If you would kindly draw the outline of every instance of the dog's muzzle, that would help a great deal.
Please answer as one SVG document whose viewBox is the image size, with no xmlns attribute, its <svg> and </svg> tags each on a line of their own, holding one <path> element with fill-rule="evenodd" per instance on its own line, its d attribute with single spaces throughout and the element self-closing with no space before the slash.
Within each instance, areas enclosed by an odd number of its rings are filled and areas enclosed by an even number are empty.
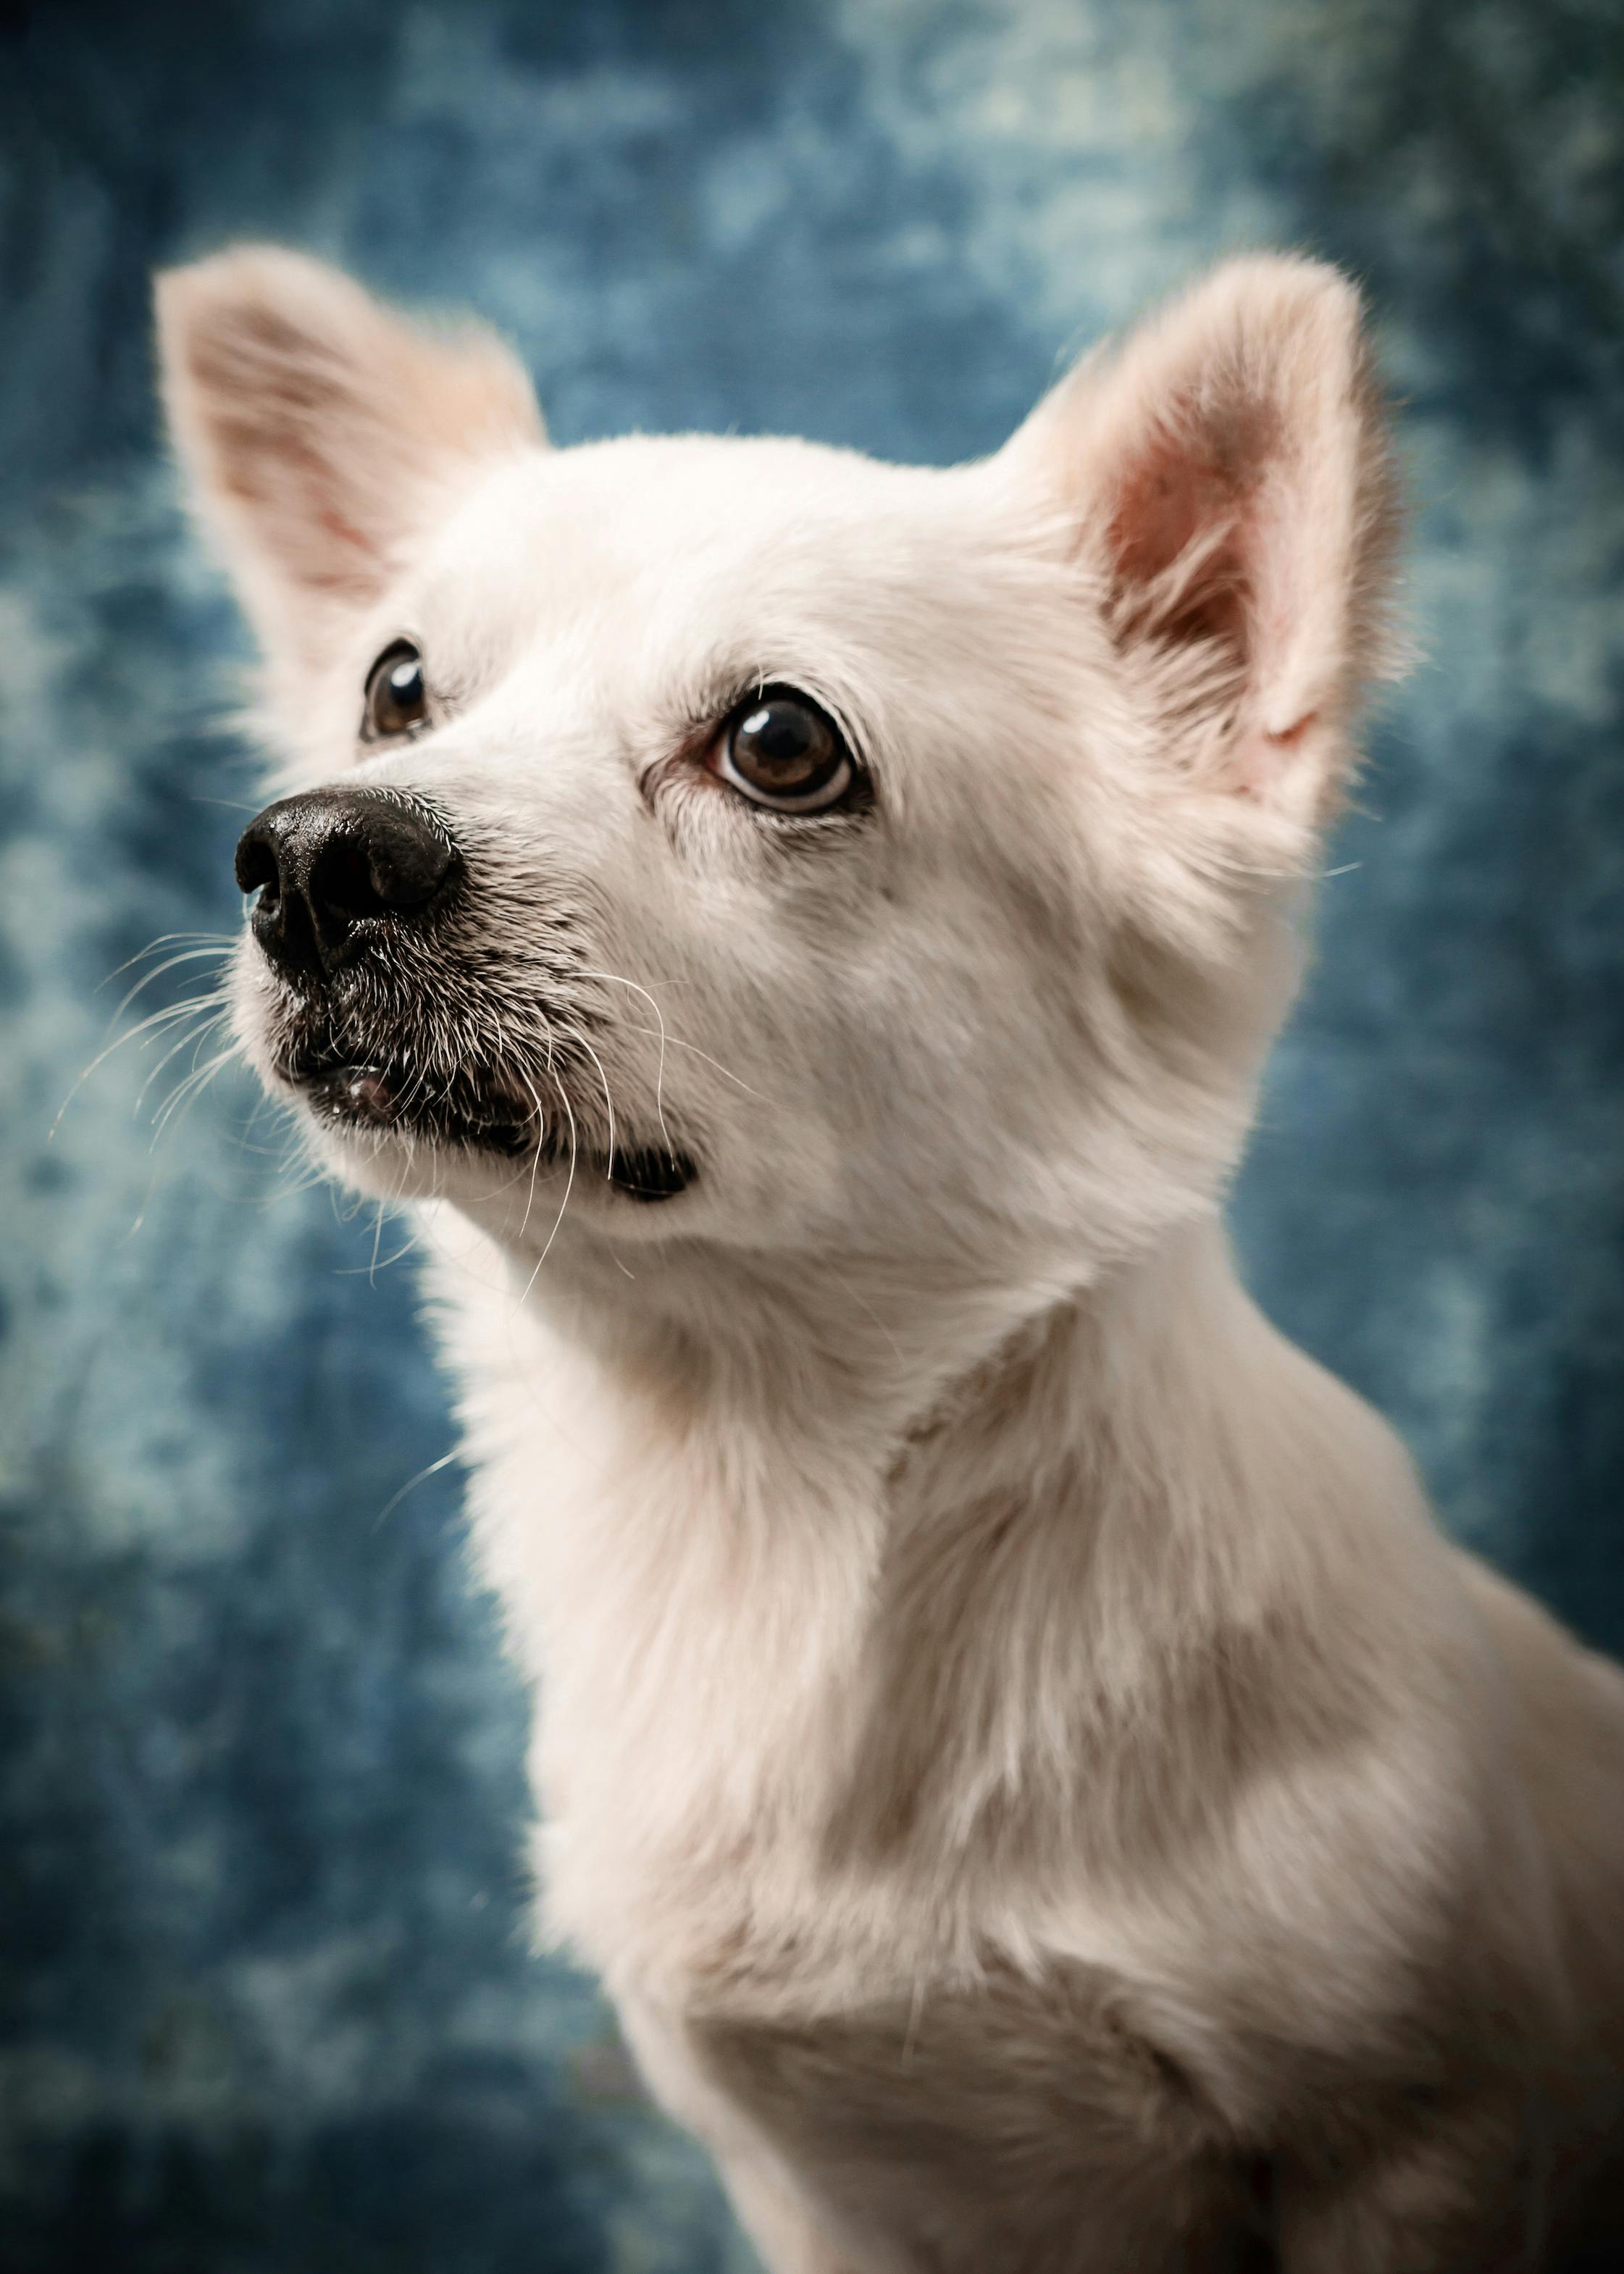
<svg viewBox="0 0 1624 2274">
<path fill-rule="evenodd" d="M 564 1107 L 570 1148 L 562 1154 L 557 1117 L 542 1111 L 538 1092 L 559 1098 L 573 1059 L 571 1043 L 547 1035 L 544 1067 L 528 1077 L 477 1037 L 433 1033 L 433 1013 L 451 991 L 468 998 L 468 974 L 459 972 L 455 935 L 470 898 L 464 861 L 444 819 L 427 802 L 395 791 L 338 787 L 289 797 L 267 807 L 244 832 L 236 852 L 236 877 L 244 892 L 259 894 L 249 921 L 257 945 L 282 983 L 274 1065 L 316 1118 L 342 1130 L 426 1140 L 469 1152 L 550 1162 L 575 1158 L 575 1118 Z M 680 1194 L 699 1173 L 692 1156 L 676 1145 L 629 1144 L 612 1127 L 611 1142 L 597 1158 L 610 1185 L 631 1200 L 656 1203 Z"/>
</svg>

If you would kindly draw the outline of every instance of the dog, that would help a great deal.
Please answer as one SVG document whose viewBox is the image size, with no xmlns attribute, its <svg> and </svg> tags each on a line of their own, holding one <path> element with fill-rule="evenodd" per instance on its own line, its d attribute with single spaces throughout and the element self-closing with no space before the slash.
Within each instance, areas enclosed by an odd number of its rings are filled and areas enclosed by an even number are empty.
<svg viewBox="0 0 1624 2274">
<path fill-rule="evenodd" d="M 601 1972 L 652 2090 L 705 2142 L 772 2274 L 1507 2274 L 1624 2248 L 1624 1677 L 1435 1529 L 1406 1454 L 1378 1416 L 1268 1326 L 1238 1285 L 1219 1220 L 1266 1052 L 1298 978 L 1304 885 L 1349 779 L 1361 694 L 1394 666 L 1395 478 L 1357 291 L 1334 268 L 1286 255 L 1231 260 L 1059 383 L 998 453 L 949 471 L 892 466 L 793 440 L 639 437 L 552 449 L 523 372 L 488 332 L 410 322 L 310 258 L 248 245 L 159 280 L 160 355 L 177 454 L 261 645 L 274 794 L 237 851 L 249 916 L 231 986 L 242 1048 L 334 1176 L 417 1209 L 433 1315 L 459 1389 L 475 1547 L 537 1701 L 531 1762 L 545 1928 Z"/>
</svg>

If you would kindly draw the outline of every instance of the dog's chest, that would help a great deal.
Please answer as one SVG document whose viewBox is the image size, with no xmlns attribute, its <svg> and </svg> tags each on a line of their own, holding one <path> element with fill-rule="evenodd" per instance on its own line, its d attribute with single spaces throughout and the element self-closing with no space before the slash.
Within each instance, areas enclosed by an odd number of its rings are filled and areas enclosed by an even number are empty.
<svg viewBox="0 0 1624 2274">
<path fill-rule="evenodd" d="M 1235 2274 L 1263 2265 L 1255 2172 L 1194 2078 L 1154 2041 L 1130 1985 L 1108 1970 L 1067 1964 L 1034 1980 L 992 1963 L 974 1984 L 939 1982 L 855 1998 L 831 2010 L 741 1981 L 727 1990 L 694 1984 L 677 2010 L 627 2000 L 628 2029 L 660 2092 L 724 2152 L 728 2133 L 755 2135 L 795 2174 L 817 2223 L 860 2269 L 926 2266 L 951 2274 L 1041 2266 L 1046 2274 L 1171 2273 Z"/>
<path fill-rule="evenodd" d="M 861 2274 L 927 2267 L 944 2274 L 1031 2267 L 1048 2274 L 1237 2274 L 1256 2265 L 1257 2202 L 1251 2163 L 1202 2081 L 1171 2048 L 1122 1958 L 1051 1960 L 1033 1974 L 1019 1970 L 989 1945 L 977 1965 L 951 1958 L 925 1933 L 934 1910 L 927 1887 L 829 1879 L 801 1842 L 742 1841 L 727 1866 L 669 1848 L 657 1870 L 647 1849 L 611 1857 L 580 1822 L 561 1826 L 551 1909 L 554 1923 L 602 1967 L 654 2092 L 726 2163 L 738 2142 L 754 2142 L 794 2177 L 816 2220 Z M 950 1929 L 936 1911 L 936 1924 L 960 1954 L 978 1942 L 968 1918 Z M 1088 1931 L 1103 1954 L 1126 1946 L 1103 1913 Z M 609 1824 L 583 1809 L 605 1842 Z"/>
</svg>

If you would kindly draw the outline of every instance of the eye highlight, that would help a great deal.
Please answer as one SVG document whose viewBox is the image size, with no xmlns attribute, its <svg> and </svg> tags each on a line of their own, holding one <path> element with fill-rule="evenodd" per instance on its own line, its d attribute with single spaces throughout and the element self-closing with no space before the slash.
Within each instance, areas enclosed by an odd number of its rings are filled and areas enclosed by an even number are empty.
<svg viewBox="0 0 1624 2274">
<path fill-rule="evenodd" d="M 402 637 L 391 644 L 375 660 L 366 680 L 361 739 L 371 742 L 398 738 L 413 733 L 429 722 L 429 705 L 421 652 L 414 643 Z"/>
<path fill-rule="evenodd" d="M 847 797 L 860 780 L 859 770 L 841 731 L 821 706 L 793 687 L 771 684 L 752 696 L 731 713 L 707 757 L 707 765 L 715 775 L 755 804 L 781 814 L 812 814 L 830 809 Z"/>
</svg>

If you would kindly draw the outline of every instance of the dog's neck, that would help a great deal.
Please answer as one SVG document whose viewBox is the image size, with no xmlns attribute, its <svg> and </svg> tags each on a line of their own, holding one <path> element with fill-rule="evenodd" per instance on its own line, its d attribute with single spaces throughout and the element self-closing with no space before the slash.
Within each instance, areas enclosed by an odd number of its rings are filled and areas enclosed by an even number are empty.
<svg viewBox="0 0 1624 2274">
<path fill-rule="evenodd" d="M 1213 1445 L 1249 1416 L 1259 1374 L 1303 1362 L 1261 1321 L 1237 1280 L 1216 1218 L 1182 1222 L 1138 1254 L 1109 1262 L 1056 1251 L 998 1266 L 923 1267 L 849 1254 L 788 1259 L 682 1246 L 622 1259 L 595 1250 L 562 1257 L 529 1288 L 561 1338 L 585 1351 L 607 1387 L 685 1442 L 749 1442 L 766 1474 L 829 1477 L 883 1491 L 923 1446 L 973 1438 L 1015 1488 L 1075 1457 L 1095 1472 L 1115 1446 L 1162 1480 L 1169 1500 L 1184 1497 L 1185 1470 L 1214 1475 Z"/>
<path fill-rule="evenodd" d="M 537 1291 L 553 1330 L 539 1365 L 568 1369 L 570 1414 L 601 1408 L 616 1481 L 605 1507 L 560 1520 L 620 1529 L 634 1558 L 656 1532 L 672 1566 L 658 1600 L 667 1601 L 683 1561 L 703 1570 L 719 1555 L 751 1573 L 762 1600 L 747 1616 L 769 1628 L 773 1600 L 792 1625 L 810 1596 L 880 1611 L 903 1568 L 941 1608 L 932 1560 L 944 1540 L 973 1551 L 977 1526 L 1064 1585 L 1103 1666 L 1122 1645 L 1137 1661 L 1152 1631 L 1251 1619 L 1282 1585 L 1298 1585 L 1313 1525 L 1301 1503 L 1305 1473 L 1322 1501 L 1370 1457 L 1382 1425 L 1264 1322 L 1237 1280 L 1220 1225 L 1211 1220 L 1180 1225 L 1151 1251 L 1071 1288 L 1035 1276 L 1017 1289 L 967 1279 L 910 1284 L 849 1258 L 793 1270 L 675 1254 L 636 1259 L 636 1284 L 576 1266 Z"/>
<path fill-rule="evenodd" d="M 1158 1796 L 1185 1756 L 1155 1748 L 1192 1712 L 1213 1722 L 1292 1691 L 1291 1642 L 1335 1615 L 1336 1566 L 1397 1564 L 1376 1533 L 1415 1496 L 1402 1456 L 1372 1413 L 1270 1329 L 1239 1286 L 1215 1221 L 1171 1231 L 1154 1250 L 1067 1292 L 1033 1284 L 1020 1299 L 963 1284 L 916 1291 L 852 1262 L 779 1276 L 743 1267 L 680 1298 L 674 1255 L 610 1288 L 575 1263 L 514 1308 L 511 1288 L 485 1306 L 469 1367 L 475 1513 L 486 1568 L 507 1600 L 513 1633 L 542 1683 L 542 1776 L 549 1815 L 593 1819 L 608 1850 L 630 1841 L 668 1878 L 762 1841 L 804 1861 L 809 1839 L 860 1855 L 914 1834 L 935 1858 L 1056 1820 L 1056 1779 L 1068 1784 L 1130 1748 L 1136 1766 L 1102 1784 Z M 482 1442 L 477 1393 L 500 1377 L 492 1438 Z M 566 1922 L 596 1947 L 590 1919 Z"/>
<path fill-rule="evenodd" d="M 1203 1306 L 1243 1302 L 1218 1226 L 1207 1220 L 1179 1225 L 1147 1252 L 1107 1264 L 1081 1242 L 1068 1251 L 1057 1239 L 1026 1254 L 938 1260 L 836 1250 L 780 1255 L 691 1241 L 634 1253 L 589 1240 L 560 1250 L 537 1273 L 522 1254 L 515 1266 L 529 1295 L 572 1343 L 583 1344 L 622 1395 L 647 1397 L 690 1429 L 746 1434 L 767 1452 L 850 1473 L 854 1448 L 882 1474 L 919 1432 L 986 1404 L 1017 1427 L 1008 1386 L 1034 1340 L 1074 1342 L 1086 1321 L 1160 1337 L 1156 1299 L 1163 1292 L 1171 1319 L 1199 1292 Z M 1109 1397 L 1113 1384 L 1101 1378 L 1094 1392 Z"/>
</svg>

